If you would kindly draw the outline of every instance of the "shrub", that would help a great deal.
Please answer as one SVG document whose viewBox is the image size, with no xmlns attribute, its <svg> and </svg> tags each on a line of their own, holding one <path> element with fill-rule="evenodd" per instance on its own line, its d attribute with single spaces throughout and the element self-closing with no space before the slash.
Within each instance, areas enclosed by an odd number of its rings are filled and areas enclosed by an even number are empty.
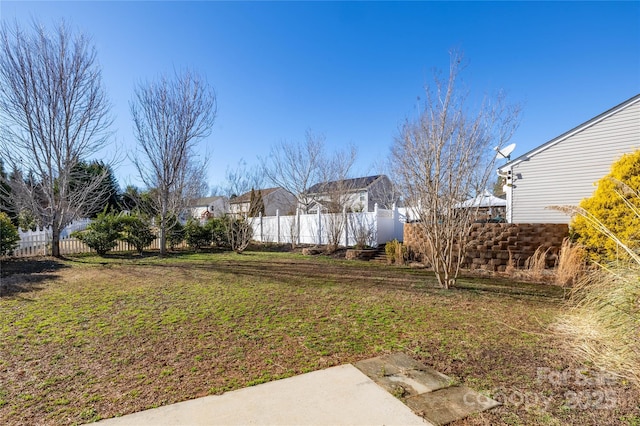
<svg viewBox="0 0 640 426">
<path fill-rule="evenodd" d="M 17 229 L 13 224 L 7 214 L 3 212 L 0 212 L 0 256 L 11 254 L 12 252 L 17 246 L 20 239 Z"/>
<path fill-rule="evenodd" d="M 386 243 L 385 248 L 385 255 L 386 253 L 388 263 L 391 264 L 395 263 L 398 264 L 404 264 L 407 257 L 407 248 L 401 243 L 395 239 Z"/>
<path fill-rule="evenodd" d="M 204 229 L 209 233 L 211 242 L 215 243 L 219 247 L 228 247 L 229 243 L 227 225 L 227 221 L 221 218 L 211 218 L 204 224 Z"/>
<path fill-rule="evenodd" d="M 240 254 L 248 247 L 253 235 L 252 219 L 236 218 L 229 215 L 226 219 L 226 226 L 228 239 L 231 249 Z"/>
<path fill-rule="evenodd" d="M 142 254 L 144 248 L 149 246 L 154 240 L 156 236 L 152 231 L 147 221 L 138 215 L 133 214 L 128 216 L 124 215 L 120 217 L 120 224 L 122 231 L 119 239 L 134 246 L 138 253 Z"/>
<path fill-rule="evenodd" d="M 350 219 L 348 222 L 351 232 L 355 239 L 355 249 L 364 249 L 370 246 L 375 236 L 375 223 L 369 220 L 367 214 L 355 213 L 350 215 Z"/>
<path fill-rule="evenodd" d="M 167 232 L 167 240 L 169 244 L 170 249 L 173 250 L 180 244 L 184 241 L 184 226 L 180 222 L 176 222 L 172 228 Z"/>
<path fill-rule="evenodd" d="M 602 233 L 594 223 L 599 222 L 615 235 L 623 244 L 632 249 L 637 248 L 640 237 L 640 217 L 634 213 L 640 208 L 640 198 L 638 194 L 640 187 L 640 150 L 630 154 L 624 155 L 612 165 L 610 173 L 597 182 L 597 187 L 592 197 L 583 200 L 580 204 L 581 210 L 589 213 L 576 216 L 571 225 L 572 231 L 575 235 L 578 242 L 585 246 L 591 258 L 598 261 L 605 261 L 614 260 L 624 253 L 615 242 Z"/>
<path fill-rule="evenodd" d="M 120 233 L 122 229 L 122 222 L 120 217 L 113 212 L 107 213 L 103 211 L 92 221 L 84 231 L 78 231 L 71 234 L 84 243 L 92 249 L 96 250 L 99 256 L 103 256 L 117 245 L 117 240 L 121 237 Z"/>
<path fill-rule="evenodd" d="M 211 234 L 206 228 L 201 225 L 198 220 L 193 219 L 189 219 L 184 228 L 184 237 L 186 241 L 190 248 L 198 250 L 199 249 L 210 246 L 212 241 Z"/>
</svg>

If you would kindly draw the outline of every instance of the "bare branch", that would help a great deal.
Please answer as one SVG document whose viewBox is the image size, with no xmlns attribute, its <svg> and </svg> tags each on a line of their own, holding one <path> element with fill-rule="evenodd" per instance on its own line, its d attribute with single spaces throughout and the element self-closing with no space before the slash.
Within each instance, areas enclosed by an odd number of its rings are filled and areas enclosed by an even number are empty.
<svg viewBox="0 0 640 426">
<path fill-rule="evenodd" d="M 491 102 L 487 100 L 478 108 L 472 110 L 468 104 L 467 94 L 458 90 L 456 85 L 462 58 L 453 52 L 448 80 L 444 80 L 436 76 L 434 86 L 425 88 L 426 99 L 422 113 L 416 120 L 407 120 L 393 146 L 392 155 L 396 175 L 406 202 L 418 216 L 419 225 L 426 239 L 423 251 L 428 257 L 441 285 L 446 288 L 455 283 L 460 267 L 466 237 L 477 214 L 477 209 L 460 207 L 461 202 L 485 189 L 492 175 L 495 158 L 491 149 L 495 146 L 502 147 L 510 138 L 515 130 L 519 111 L 517 107 L 506 106 L 504 95 L 500 94 Z"/>
<path fill-rule="evenodd" d="M 216 116 L 216 97 L 212 88 L 198 75 L 190 71 L 176 73 L 171 80 L 164 75 L 157 81 L 139 85 L 135 90 L 134 99 L 130 104 L 134 125 L 134 133 L 138 142 L 139 150 L 133 160 L 143 181 L 156 195 L 153 200 L 160 217 L 160 235 L 161 255 L 166 253 L 166 233 L 173 225 L 178 217 L 188 206 L 190 200 L 202 196 L 207 191 L 203 182 L 206 162 L 198 160 L 195 151 L 198 141 L 209 136 Z"/>
<path fill-rule="evenodd" d="M 2 118 L 1 153 L 3 161 L 13 169 L 15 178 L 8 181 L 17 205 L 30 210 L 44 226 L 51 226 L 53 237 L 53 256 L 59 256 L 59 232 L 74 219 L 95 208 L 95 204 L 103 202 L 96 194 L 107 174 L 96 175 L 84 185 L 73 185 L 75 166 L 81 161 L 101 150 L 109 140 L 111 127 L 110 105 L 103 87 L 95 50 L 87 36 L 80 34 L 74 36 L 63 22 L 51 33 L 36 22 L 31 33 L 26 33 L 17 24 L 13 26 L 3 25 L 0 34 L 0 114 Z M 34 179 L 24 179 L 26 174 Z"/>
<path fill-rule="evenodd" d="M 323 179 L 323 170 L 326 164 L 325 143 L 325 135 L 315 134 L 309 130 L 305 133 L 305 139 L 303 143 L 292 143 L 282 142 L 273 146 L 267 159 L 261 159 L 264 175 L 273 185 L 281 187 L 296 195 L 302 212 L 307 213 L 315 200 L 309 195 L 308 190 L 311 186 Z"/>
</svg>

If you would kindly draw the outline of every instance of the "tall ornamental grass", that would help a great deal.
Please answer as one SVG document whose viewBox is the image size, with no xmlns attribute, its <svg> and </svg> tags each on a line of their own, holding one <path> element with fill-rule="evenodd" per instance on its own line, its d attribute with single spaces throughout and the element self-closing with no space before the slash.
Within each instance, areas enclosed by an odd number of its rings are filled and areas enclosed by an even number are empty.
<svg viewBox="0 0 640 426">
<path fill-rule="evenodd" d="M 577 210 L 583 219 L 613 242 L 622 255 L 614 262 L 598 264 L 594 270 L 576 283 L 571 294 L 568 313 L 560 318 L 556 324 L 556 329 L 559 334 L 568 340 L 573 353 L 597 367 L 624 377 L 640 388 L 640 256 L 597 218 L 584 209 Z M 628 214 L 640 217 L 638 211 L 630 208 Z"/>
</svg>

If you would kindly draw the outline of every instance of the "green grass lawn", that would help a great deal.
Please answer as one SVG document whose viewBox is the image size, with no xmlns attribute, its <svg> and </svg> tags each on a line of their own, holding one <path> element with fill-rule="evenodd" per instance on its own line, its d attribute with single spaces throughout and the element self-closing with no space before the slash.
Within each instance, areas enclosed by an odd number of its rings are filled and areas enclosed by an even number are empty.
<svg viewBox="0 0 640 426">
<path fill-rule="evenodd" d="M 585 404 L 576 404 L 583 393 L 603 389 L 565 378 L 574 371 L 591 371 L 565 356 L 563 344 L 547 328 L 562 309 L 562 291 L 555 287 L 510 282 L 503 279 L 462 278 L 459 288 L 447 291 L 435 289 L 435 280 L 429 271 L 284 253 L 250 252 L 240 255 L 229 253 L 182 254 L 167 258 L 117 255 L 106 258 L 80 256 L 67 261 L 2 262 L 3 280 L 9 280 L 13 293 L 0 299 L 0 424 L 66 424 L 83 423 L 231 390 L 400 350 L 475 389 L 503 400 L 504 406 L 458 423 L 470 424 L 640 424 L 638 393 L 622 381 L 607 385 L 617 399 L 607 410 L 596 406 L 593 395 L 584 396 Z M 539 371 L 554 371 L 566 379 L 549 381 Z M 21 269 L 30 270 L 29 275 L 14 274 Z"/>
</svg>

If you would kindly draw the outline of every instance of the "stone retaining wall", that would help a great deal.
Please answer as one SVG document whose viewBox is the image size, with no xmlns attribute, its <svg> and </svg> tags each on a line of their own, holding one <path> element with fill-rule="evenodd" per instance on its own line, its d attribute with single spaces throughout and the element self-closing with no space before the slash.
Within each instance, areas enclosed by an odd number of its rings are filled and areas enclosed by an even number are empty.
<svg viewBox="0 0 640 426">
<path fill-rule="evenodd" d="M 568 237 L 568 226 L 564 224 L 520 224 L 498 223 L 474 223 L 470 233 L 464 260 L 462 266 L 469 269 L 481 269 L 493 271 L 504 271 L 511 260 L 516 267 L 522 267 L 528 258 L 541 246 L 544 250 L 548 250 L 546 258 L 548 268 L 555 266 L 558 254 L 564 238 Z M 419 224 L 409 223 L 404 225 L 404 243 L 415 256 L 421 257 L 424 245 L 422 243 L 421 230 Z"/>
</svg>

